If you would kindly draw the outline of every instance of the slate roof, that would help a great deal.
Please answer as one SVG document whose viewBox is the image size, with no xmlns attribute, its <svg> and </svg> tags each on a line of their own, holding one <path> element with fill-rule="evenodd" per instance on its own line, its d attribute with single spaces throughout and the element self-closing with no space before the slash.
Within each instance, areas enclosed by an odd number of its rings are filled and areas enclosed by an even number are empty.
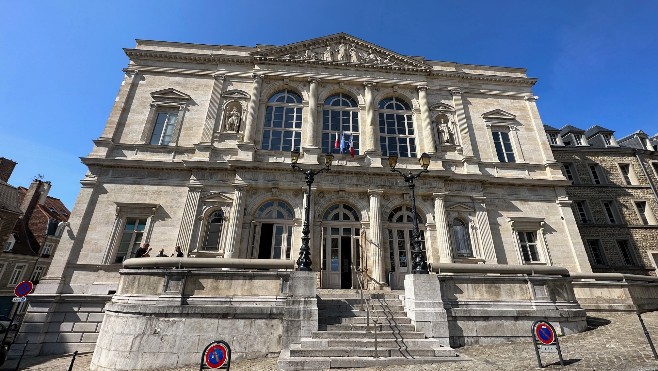
<svg viewBox="0 0 658 371">
<path fill-rule="evenodd" d="M 582 134 L 586 132 L 585 131 L 579 128 L 575 127 L 571 125 L 566 125 L 560 130 L 560 134 L 563 135 L 570 133 L 578 133 Z"/>
<path fill-rule="evenodd" d="M 12 213 L 21 214 L 19 199 L 19 195 L 18 190 L 4 181 L 0 180 L 0 210 L 4 210 Z"/>
<path fill-rule="evenodd" d="M 600 126 L 598 125 L 594 125 L 585 132 L 585 137 L 589 138 L 597 134 L 602 132 L 605 133 L 614 133 L 614 131 Z"/>
<path fill-rule="evenodd" d="M 546 132 L 551 131 L 558 132 L 561 130 L 559 129 L 558 129 L 549 125 L 545 124 L 544 125 L 543 124 L 544 128 L 544 129 Z"/>
</svg>

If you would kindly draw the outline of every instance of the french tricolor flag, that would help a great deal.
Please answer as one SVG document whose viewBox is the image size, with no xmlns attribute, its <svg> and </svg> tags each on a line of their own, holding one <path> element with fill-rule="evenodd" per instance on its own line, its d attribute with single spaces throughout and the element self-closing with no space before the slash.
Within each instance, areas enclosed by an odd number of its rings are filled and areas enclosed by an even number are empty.
<svg viewBox="0 0 658 371">
<path fill-rule="evenodd" d="M 339 141 L 339 137 L 338 133 L 336 133 L 335 140 L 335 149 L 339 149 L 340 147 Z"/>
</svg>

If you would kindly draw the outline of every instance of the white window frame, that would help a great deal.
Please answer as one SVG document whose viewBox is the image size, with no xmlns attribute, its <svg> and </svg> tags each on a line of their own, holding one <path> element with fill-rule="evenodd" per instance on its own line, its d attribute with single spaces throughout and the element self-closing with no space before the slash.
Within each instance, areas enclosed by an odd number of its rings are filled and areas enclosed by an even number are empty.
<svg viewBox="0 0 658 371">
<path fill-rule="evenodd" d="M 545 237 L 545 230 L 544 228 L 545 222 L 543 218 L 526 217 L 514 217 L 509 219 L 511 227 L 519 264 L 524 265 L 553 265 L 549 247 Z M 523 256 L 522 243 L 519 233 L 534 233 L 536 238 L 534 244 L 536 245 L 538 261 L 526 261 Z"/>
<path fill-rule="evenodd" d="M 644 200 L 638 200 L 640 199 L 632 201 L 639 219 L 641 221 L 641 225 L 656 225 L 657 223 L 656 219 L 652 212 L 648 201 Z M 645 204 L 644 205 L 644 211 L 643 213 L 637 205 L 641 203 Z M 646 224 L 645 222 L 646 219 Z"/>
<path fill-rule="evenodd" d="M 417 130 L 413 106 L 408 99 L 394 95 L 382 98 L 377 105 L 377 124 L 380 148 L 382 155 L 386 156 L 395 154 L 400 157 L 415 158 L 418 156 L 419 148 L 416 139 L 420 140 L 420 136 Z M 404 133 L 395 133 L 391 134 L 382 132 L 381 127 L 390 128 L 387 126 L 386 115 L 393 115 L 395 123 L 394 128 L 400 127 L 401 123 L 404 128 Z M 400 148 L 400 144 L 403 140 L 407 148 L 407 153 L 401 153 Z M 396 142 L 394 152 L 389 146 L 389 138 Z M 383 108 L 387 106 L 398 106 L 402 106 L 402 109 Z M 389 101 L 384 103 L 387 99 Z"/>
<path fill-rule="evenodd" d="M 8 238 L 3 247 L 3 252 L 11 252 L 14 246 L 16 241 L 15 236 L 11 233 Z"/>
<path fill-rule="evenodd" d="M 129 218 L 146 219 L 146 224 L 142 239 L 139 243 L 149 243 L 153 227 L 155 220 L 154 216 L 160 204 L 134 203 L 120 203 L 116 202 L 115 219 L 110 240 L 102 257 L 101 264 L 120 264 L 115 262 L 121 238 L 124 231 L 126 220 Z M 135 251 L 129 251 L 127 256 L 129 256 Z"/>
<path fill-rule="evenodd" d="M 52 252 L 54 251 L 54 243 L 48 242 L 44 244 L 41 251 L 40 256 L 45 258 L 48 257 L 52 256 Z"/>
<path fill-rule="evenodd" d="M 285 151 L 300 150 L 301 144 L 301 139 L 305 124 L 304 115 L 304 106 L 306 103 L 302 94 L 293 89 L 286 88 L 275 92 L 269 97 L 265 106 L 263 118 L 262 134 L 260 137 L 260 149 L 267 151 Z M 285 97 L 299 98 L 299 102 L 278 102 L 277 98 L 282 96 Z M 273 135 L 281 135 L 278 145 L 272 142 Z M 280 121 L 276 119 L 277 109 L 282 110 Z M 290 133 L 289 143 L 285 143 L 287 133 Z M 269 136 L 266 143 L 265 133 L 269 132 Z M 276 123 L 280 123 L 280 127 L 275 126 Z M 292 116 L 292 120 L 287 119 Z M 268 114 L 270 116 L 268 123 Z"/>
<path fill-rule="evenodd" d="M 174 89 L 170 88 L 151 93 L 152 101 L 150 105 L 150 109 L 142 135 L 141 139 L 143 144 L 158 146 L 173 146 L 177 145 L 185 113 L 192 97 Z M 164 134 L 166 125 L 163 126 L 163 131 L 157 144 L 151 144 L 152 139 L 159 114 L 168 112 L 177 113 L 177 115 L 170 141 L 167 143 L 162 143 L 162 135 Z"/>
<path fill-rule="evenodd" d="M 607 184 L 607 179 L 605 176 L 602 168 L 599 164 L 595 163 L 589 163 L 587 164 L 591 179 L 593 184 L 598 185 L 602 185 Z M 591 167 L 595 167 L 594 169 Z M 598 179 L 598 184 L 597 182 Z"/>
<path fill-rule="evenodd" d="M 16 285 L 22 281 L 27 265 L 26 263 L 17 263 L 14 267 L 14 269 L 8 281 L 7 287 L 12 287 Z"/>
<path fill-rule="evenodd" d="M 546 133 L 548 141 L 551 146 L 563 146 L 562 142 L 561 144 L 561 139 L 559 133 Z"/>
<path fill-rule="evenodd" d="M 34 283 L 38 282 L 45 273 L 46 266 L 38 265 L 34 267 L 34 269 L 30 278 L 30 280 Z"/>
<path fill-rule="evenodd" d="M 562 168 L 564 175 L 567 180 L 572 181 L 573 184 L 579 184 L 579 175 L 576 168 L 575 164 L 572 162 L 568 162 L 566 163 L 562 163 Z M 570 172 L 572 179 L 569 179 L 568 173 L 569 174 Z"/>
<path fill-rule="evenodd" d="M 333 153 L 341 151 L 335 149 L 335 135 L 339 134 L 339 142 L 345 136 L 346 151 L 342 154 L 349 154 L 349 141 L 351 138 L 354 145 L 355 155 L 359 155 L 359 137 L 360 133 L 359 110 L 360 112 L 358 101 L 352 95 L 341 92 L 329 95 L 324 101 L 322 108 L 322 149 L 323 153 Z M 334 127 L 331 117 L 335 117 L 335 114 L 339 116 L 340 123 L 338 128 Z M 333 106 L 328 104 L 330 99 L 333 101 L 347 102 L 347 105 Z M 328 122 L 327 120 L 327 114 L 329 117 Z"/>
<path fill-rule="evenodd" d="M 640 183 L 639 182 L 635 174 L 633 167 L 631 163 L 618 163 L 618 168 L 624 185 L 637 185 Z M 625 167 L 628 171 L 627 173 L 623 172 Z"/>
</svg>

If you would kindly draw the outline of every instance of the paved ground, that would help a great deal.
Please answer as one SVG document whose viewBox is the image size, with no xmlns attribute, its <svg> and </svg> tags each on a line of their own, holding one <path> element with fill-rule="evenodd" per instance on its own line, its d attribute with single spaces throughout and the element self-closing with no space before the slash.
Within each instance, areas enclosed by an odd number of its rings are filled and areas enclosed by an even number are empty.
<svg viewBox="0 0 658 371">
<path fill-rule="evenodd" d="M 588 317 L 589 331 L 560 338 L 562 348 L 567 370 L 658 370 L 658 361 L 654 360 L 636 314 L 603 313 Z M 472 359 L 469 361 L 455 362 L 416 366 L 394 366 L 360 369 L 364 371 L 385 371 L 474 370 L 530 370 L 538 368 L 530 339 L 526 342 L 509 343 L 487 346 L 469 346 L 458 349 L 459 353 Z M 22 360 L 20 370 L 47 370 L 52 371 L 67 370 L 72 356 L 65 357 L 41 357 Z M 239 360 L 232 362 L 231 371 L 276 371 L 276 358 L 252 360 Z M 647 313 L 642 316 L 649 331 L 658 346 L 658 313 Z M 75 363 L 74 370 L 89 370 L 91 354 L 79 355 Z M 557 355 L 549 354 L 543 358 L 545 364 L 552 363 L 547 369 L 560 369 Z M 1 370 L 15 370 L 16 361 L 9 360 Z M 179 371 L 198 370 L 198 366 L 168 371 Z"/>
</svg>

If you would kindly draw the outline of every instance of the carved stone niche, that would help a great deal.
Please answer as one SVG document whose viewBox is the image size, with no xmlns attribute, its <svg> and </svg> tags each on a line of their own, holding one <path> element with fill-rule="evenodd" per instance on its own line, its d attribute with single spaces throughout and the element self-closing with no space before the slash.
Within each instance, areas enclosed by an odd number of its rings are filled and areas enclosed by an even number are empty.
<svg viewBox="0 0 658 371">
<path fill-rule="evenodd" d="M 456 134 L 457 130 L 454 116 L 455 112 L 454 108 L 448 104 L 439 103 L 429 108 L 432 112 L 432 119 L 434 126 L 435 133 L 437 141 L 436 142 L 439 146 L 448 145 L 456 145 Z"/>
<path fill-rule="evenodd" d="M 243 129 L 244 115 L 245 111 L 240 101 L 235 100 L 227 102 L 224 106 L 223 113 L 223 117 L 222 121 L 221 132 L 232 133 L 240 133 Z"/>
</svg>

